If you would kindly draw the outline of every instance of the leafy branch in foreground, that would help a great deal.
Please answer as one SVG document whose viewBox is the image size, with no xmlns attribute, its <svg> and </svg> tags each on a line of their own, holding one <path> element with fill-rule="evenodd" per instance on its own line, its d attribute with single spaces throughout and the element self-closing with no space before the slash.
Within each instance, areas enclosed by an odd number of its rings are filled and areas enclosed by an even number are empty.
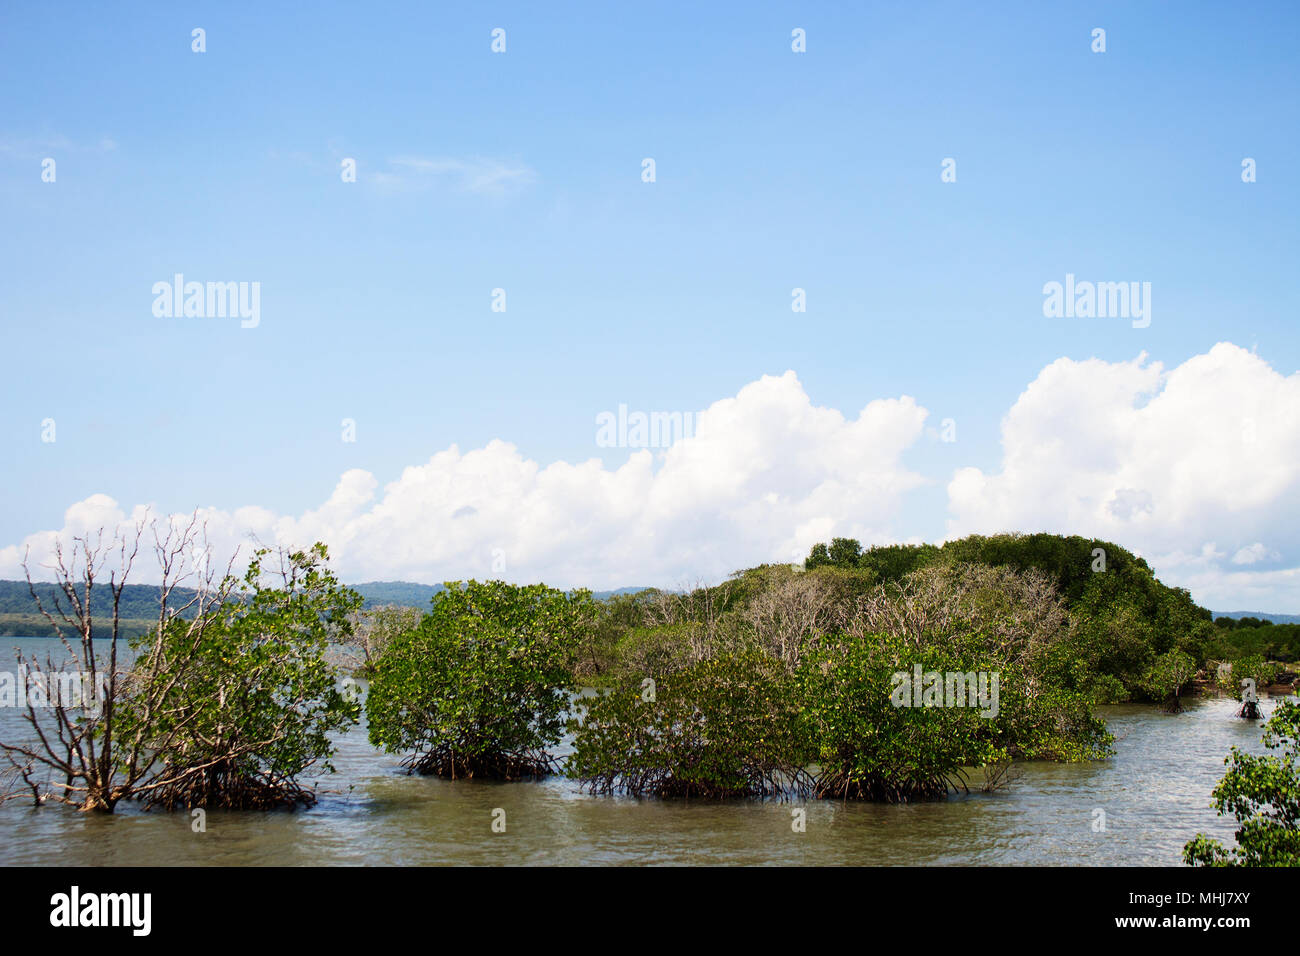
<svg viewBox="0 0 1300 956">
<path fill-rule="evenodd" d="M 1263 741 L 1268 750 L 1282 752 L 1255 756 L 1234 747 L 1224 763 L 1229 768 L 1213 792 L 1213 803 L 1220 815 L 1232 814 L 1240 824 L 1235 833 L 1236 847 L 1229 848 L 1201 834 L 1184 846 L 1183 860 L 1190 865 L 1222 867 L 1233 866 L 1300 866 L 1300 704 L 1292 699 L 1281 702 L 1265 726 Z"/>
</svg>

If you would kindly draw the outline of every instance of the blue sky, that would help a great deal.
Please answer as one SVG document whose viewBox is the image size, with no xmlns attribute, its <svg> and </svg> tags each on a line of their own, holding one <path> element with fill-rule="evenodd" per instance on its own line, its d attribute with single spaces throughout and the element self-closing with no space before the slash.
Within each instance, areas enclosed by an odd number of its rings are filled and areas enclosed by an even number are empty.
<svg viewBox="0 0 1300 956">
<path fill-rule="evenodd" d="M 953 417 L 958 441 L 918 438 L 899 460 L 927 480 L 876 524 L 888 538 L 938 540 L 950 527 L 949 481 L 957 468 L 1002 469 L 1002 421 L 1029 384 L 1056 359 L 1132 362 L 1141 352 L 1170 370 L 1228 340 L 1288 377 L 1297 369 L 1297 187 L 1298 9 L 1294 4 L 897 4 L 545 4 L 318 4 L 308 13 L 241 4 L 8 6 L 0 14 L 1 313 L 9 358 L 1 423 L 9 453 L 0 545 L 63 526 L 65 508 L 96 493 L 169 512 L 253 506 L 292 516 L 322 504 L 348 469 L 363 469 L 383 485 L 455 443 L 463 452 L 501 438 L 529 461 L 625 463 L 630 452 L 594 445 L 594 415 L 610 408 L 701 410 L 762 377 L 793 370 L 810 402 L 854 417 L 871 400 L 912 396 L 937 422 Z M 1152 283 L 1152 322 L 1044 319 L 1042 285 L 1065 277 Z M 261 321 L 155 318 L 151 285 L 180 271 L 187 279 L 261 282 Z M 1264 543 L 1277 571 L 1300 563 L 1284 543 Z M 359 182 L 341 182 L 340 162 L 356 158 Z M 791 312 L 791 288 L 807 290 L 807 313 Z M 956 159 L 957 183 L 940 183 L 940 162 Z M 1242 158 L 1257 160 L 1258 182 L 1241 182 Z M 356 420 L 357 441 L 340 442 L 340 419 Z M 790 51 L 794 27 L 807 30 L 807 53 Z M 41 182 L 42 158 L 57 160 L 57 182 Z M 1106 53 L 1090 50 L 1092 28 L 1106 29 Z M 491 52 L 491 30 L 506 29 L 506 53 Z M 656 159 L 656 182 L 641 182 L 642 158 Z M 57 441 L 39 441 L 44 418 L 57 421 Z M 507 290 L 507 312 L 489 310 L 496 287 Z M 206 53 L 191 52 L 194 27 L 206 30 Z"/>
</svg>

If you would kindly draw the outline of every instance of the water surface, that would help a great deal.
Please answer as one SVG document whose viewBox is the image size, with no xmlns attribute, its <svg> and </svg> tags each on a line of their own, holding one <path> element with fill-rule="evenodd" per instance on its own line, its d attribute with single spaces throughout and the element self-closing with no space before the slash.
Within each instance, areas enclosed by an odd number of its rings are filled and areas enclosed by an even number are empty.
<svg viewBox="0 0 1300 956">
<path fill-rule="evenodd" d="M 535 783 L 454 782 L 405 775 L 396 757 L 372 749 L 361 726 L 340 737 L 335 774 L 320 779 L 321 799 L 315 808 L 289 813 L 207 813 L 206 832 L 194 833 L 188 813 L 141 812 L 127 804 L 112 816 L 85 815 L 63 807 L 32 808 L 26 800 L 0 805 L 0 865 L 135 865 L 582 864 L 1071 865 L 1180 865 L 1181 847 L 1199 831 L 1231 843 L 1233 826 L 1210 807 L 1210 793 L 1224 771 L 1224 759 L 1233 744 L 1260 753 L 1260 724 L 1235 718 L 1233 700 L 1192 701 L 1183 715 L 1163 715 L 1150 706 L 1124 705 L 1101 709 L 1117 739 L 1113 759 L 1085 764 L 1026 763 L 1006 789 L 933 803 L 894 806 L 818 801 L 681 802 L 588 796 L 562 777 Z M 0 709 L 0 731 L 7 740 L 24 726 L 13 709 Z M 792 832 L 792 809 L 806 809 L 806 833 Z M 4 646 L 44 647 L 48 641 L 9 638 Z M 491 830 L 495 810 L 505 810 L 505 833 Z M 1105 812 L 1105 830 L 1094 830 L 1097 809 Z"/>
</svg>

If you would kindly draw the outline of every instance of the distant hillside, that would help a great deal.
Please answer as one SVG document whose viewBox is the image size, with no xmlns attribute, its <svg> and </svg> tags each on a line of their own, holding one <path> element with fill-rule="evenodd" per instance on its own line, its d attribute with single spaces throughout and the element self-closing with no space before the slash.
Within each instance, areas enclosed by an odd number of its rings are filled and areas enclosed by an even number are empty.
<svg viewBox="0 0 1300 956">
<path fill-rule="evenodd" d="M 592 596 L 597 600 L 607 600 L 614 595 L 632 594 L 651 589 L 644 587 L 626 587 L 614 590 L 594 591 Z"/>
<path fill-rule="evenodd" d="M 444 584 L 428 585 L 401 581 L 397 582 L 367 582 L 350 586 L 364 597 L 366 608 L 384 605 L 393 605 L 426 609 L 434 595 L 444 589 Z M 641 587 L 626 587 L 615 590 L 593 591 L 593 597 L 598 600 L 606 600 L 613 595 L 635 593 L 646 589 Z"/>
<path fill-rule="evenodd" d="M 433 595 L 445 589 L 443 584 L 431 585 L 399 581 L 378 581 L 358 584 L 350 586 L 365 599 L 364 608 L 386 605 L 394 605 L 406 607 L 428 608 Z"/>
<path fill-rule="evenodd" d="M 0 580 L 0 636 L 37 636 L 54 633 L 40 613 L 25 581 Z M 428 585 L 409 582 L 381 582 L 351 585 L 364 599 L 363 608 L 391 605 L 427 609 L 434 594 L 444 589 L 444 584 Z M 127 636 L 145 632 L 158 616 L 159 587 L 151 585 L 128 585 L 123 591 L 120 607 L 121 628 Z M 92 615 L 100 620 L 108 620 L 112 611 L 111 595 L 105 583 L 92 590 Z M 69 604 L 51 583 L 36 583 L 36 590 L 47 610 L 56 615 L 55 598 L 67 610 Z M 192 589 L 178 588 L 172 592 L 172 606 L 183 606 L 194 594 Z M 604 600 L 615 594 L 634 593 L 645 589 L 633 587 L 609 591 L 592 592 L 597 600 Z"/>
<path fill-rule="evenodd" d="M 1269 613 L 1254 611 L 1231 611 L 1227 612 L 1215 611 L 1212 612 L 1214 619 L 1225 618 L 1239 619 L 1244 618 L 1252 618 L 1270 621 L 1275 624 L 1295 624 L 1300 623 L 1300 615 Z"/>
<path fill-rule="evenodd" d="M 159 588 L 152 585 L 128 585 L 123 590 L 119 609 L 121 618 L 138 619 L 157 618 L 159 606 Z M 40 614 L 26 581 L 0 580 L 0 615 L 15 615 Z M 112 598 L 106 578 L 92 590 L 92 614 L 97 617 L 108 617 L 112 611 Z M 55 614 L 55 599 L 67 610 L 68 602 L 52 583 L 36 582 L 34 587 L 46 609 Z M 171 605 L 178 606 L 187 602 L 194 594 L 193 589 L 177 588 L 172 593 Z"/>
</svg>

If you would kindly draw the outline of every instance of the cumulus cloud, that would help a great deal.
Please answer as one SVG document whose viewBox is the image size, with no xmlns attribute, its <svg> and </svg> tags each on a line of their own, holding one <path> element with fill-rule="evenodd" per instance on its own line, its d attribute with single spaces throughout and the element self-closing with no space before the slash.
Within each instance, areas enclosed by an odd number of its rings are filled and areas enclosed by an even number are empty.
<svg viewBox="0 0 1300 956">
<path fill-rule="evenodd" d="M 326 501 L 298 514 L 279 514 L 255 505 L 199 511 L 218 555 L 256 540 L 297 546 L 326 541 L 344 580 L 403 579 L 428 582 L 475 576 L 599 588 L 632 585 L 676 586 L 768 561 L 794 562 L 815 543 L 842 534 L 870 543 L 917 542 L 917 529 L 899 525 L 909 493 L 932 481 L 906 466 L 904 456 L 924 435 L 927 412 L 910 397 L 873 400 L 854 417 L 813 404 L 793 372 L 761 378 L 700 413 L 693 433 L 658 455 L 639 449 L 612 467 L 598 460 L 540 463 L 500 439 L 478 449 L 445 448 L 385 484 L 364 469 L 345 472 Z M 1129 362 L 1057 360 L 1042 370 L 1002 420 L 1002 465 L 994 472 L 960 467 L 948 481 L 948 535 L 1041 530 L 1115 540 L 1145 556 L 1165 583 L 1188 587 L 1199 602 L 1213 608 L 1295 612 L 1300 605 L 1300 375 L 1283 376 L 1251 352 L 1223 342 L 1169 370 L 1141 355 Z M 35 566 L 46 560 L 56 539 L 141 518 L 144 506 L 122 507 L 107 494 L 95 494 L 68 508 L 62 529 L 38 532 L 0 551 L 0 577 L 20 577 L 23 553 L 30 546 Z"/>
<path fill-rule="evenodd" d="M 539 464 L 502 440 L 465 452 L 452 445 L 383 486 L 366 470 L 344 472 L 327 501 L 299 515 L 278 515 L 257 507 L 199 512 L 219 554 L 248 539 L 300 546 L 319 539 L 327 542 L 344 580 L 401 579 L 434 582 L 450 578 L 495 576 L 567 586 L 677 585 L 700 578 L 714 581 L 737 569 L 765 561 L 793 561 L 817 542 L 839 533 L 871 542 L 895 540 L 893 523 L 905 494 L 925 481 L 902 465 L 903 453 L 921 437 L 927 412 L 909 397 L 872 401 L 854 418 L 812 404 L 793 372 L 756 381 L 700 413 L 692 436 L 677 441 L 656 460 L 649 450 L 634 451 L 621 465 L 610 469 L 599 460 Z M 15 577 L 27 545 L 38 565 L 56 536 L 117 524 L 144 513 L 138 506 L 129 515 L 102 493 L 72 506 L 60 532 L 41 532 L 0 551 L 0 576 Z"/>
<path fill-rule="evenodd" d="M 949 536 L 1014 529 L 1074 533 L 1114 540 L 1142 553 L 1165 581 L 1191 587 L 1199 600 L 1214 607 L 1251 598 L 1273 611 L 1300 606 L 1295 570 L 1264 569 L 1248 572 L 1226 570 L 1224 561 L 1232 554 L 1234 564 L 1254 566 L 1300 558 L 1297 493 L 1300 489 L 1300 373 L 1283 376 L 1254 354 L 1227 342 L 1170 370 L 1142 355 L 1129 362 L 1059 360 L 1046 367 L 1021 395 L 1002 423 L 1002 470 L 988 475 L 976 467 L 957 470 L 949 484 Z"/>
</svg>

